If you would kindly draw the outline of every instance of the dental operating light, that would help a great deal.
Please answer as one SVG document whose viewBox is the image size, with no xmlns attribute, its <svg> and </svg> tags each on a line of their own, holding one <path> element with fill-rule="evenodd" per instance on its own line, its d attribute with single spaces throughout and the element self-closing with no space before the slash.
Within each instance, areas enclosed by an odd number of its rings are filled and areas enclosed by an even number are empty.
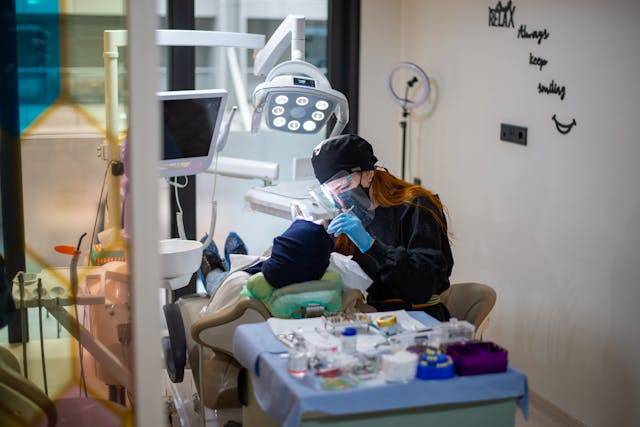
<svg viewBox="0 0 640 427">
<path fill-rule="evenodd" d="M 252 120 L 252 132 L 258 132 L 264 111 L 267 127 L 280 131 L 302 134 L 315 134 L 324 128 L 332 115 L 336 115 L 336 123 L 332 131 L 331 137 L 340 134 L 348 122 L 349 116 L 347 99 L 342 93 L 331 88 L 329 81 L 319 69 L 304 60 L 305 52 L 305 42 L 304 37 L 305 17 L 297 15 L 288 15 L 268 42 L 256 55 L 253 73 L 258 76 L 266 74 L 265 81 L 257 86 L 253 94 L 254 113 Z M 275 62 L 281 57 L 290 43 L 292 59 L 274 66 Z"/>
</svg>

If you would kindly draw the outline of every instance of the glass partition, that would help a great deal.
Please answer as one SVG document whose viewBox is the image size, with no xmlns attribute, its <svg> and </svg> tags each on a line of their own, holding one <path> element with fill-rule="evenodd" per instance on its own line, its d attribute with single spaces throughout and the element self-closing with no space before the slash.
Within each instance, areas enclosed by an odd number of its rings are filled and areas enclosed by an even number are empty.
<svg viewBox="0 0 640 427">
<path fill-rule="evenodd" d="M 31 393 L 19 400 L 31 408 L 22 424 L 31 425 L 52 416 L 52 411 L 89 415 L 76 424 L 80 425 L 106 419 L 110 425 L 131 425 L 136 401 L 133 385 L 133 324 L 132 281 L 128 265 L 132 248 L 128 239 L 127 194 L 126 142 L 129 129 L 130 67 L 127 58 L 127 21 L 125 0 L 68 2 L 53 0 L 15 0 L 18 59 L 19 117 L 26 264 L 25 273 L 6 278 L 12 284 L 12 298 L 25 327 L 22 342 L 10 343 L 5 330 L 0 331 L 0 368 L 20 374 Z M 260 33 L 269 37 L 288 13 L 306 14 L 307 61 L 326 71 L 326 0 L 285 1 L 227 0 L 214 1 L 196 1 L 195 29 Z M 243 196 L 251 187 L 263 185 L 261 181 L 219 177 L 217 182 L 218 222 L 214 239 L 221 250 L 228 232 L 236 231 L 246 240 L 251 253 L 262 253 L 290 221 L 245 210 Z M 291 180 L 292 159 L 310 156 L 313 147 L 323 139 L 324 133 L 302 136 L 279 133 L 263 128 L 256 134 L 250 134 L 246 118 L 238 115 L 232 125 L 228 145 L 220 155 L 279 164 L 279 181 Z M 196 48 L 195 89 L 225 88 L 229 93 L 227 108 L 243 105 L 249 112 L 252 92 L 261 79 L 252 75 L 253 55 L 248 49 Z M 197 175 L 198 238 L 209 228 L 214 175 Z M 157 69 L 157 91 L 167 90 L 167 48 L 159 48 L 160 60 Z M 157 9 L 160 29 L 167 24 L 162 0 Z M 0 379 L 0 401 L 15 402 L 18 397 L 4 394 Z M 158 353 L 147 349 L 135 349 L 155 358 Z M 0 403 L 0 420 L 8 409 Z M 167 205 L 158 208 L 166 220 Z M 169 191 L 164 180 L 158 179 L 158 185 Z"/>
<path fill-rule="evenodd" d="M 124 134 L 106 135 L 105 82 L 103 43 L 105 30 L 126 30 L 126 4 L 122 1 L 99 2 L 95 1 L 71 2 L 52 0 L 16 0 L 17 68 L 26 268 L 24 273 L 6 279 L 13 283 L 12 296 L 23 325 L 22 342 L 9 343 L 5 331 L 0 337 L 0 370 L 21 374 L 21 393 L 9 394 L 1 383 L 0 419 L 28 426 L 63 419 L 70 425 L 131 425 L 134 405 L 132 366 L 131 282 L 127 264 L 129 250 L 126 235 L 119 232 L 123 210 L 120 195 L 121 178 L 111 172 L 121 166 L 115 154 Z M 116 118 L 122 132 L 126 132 L 128 89 L 126 51 L 124 47 L 120 52 L 117 76 Z"/>
</svg>

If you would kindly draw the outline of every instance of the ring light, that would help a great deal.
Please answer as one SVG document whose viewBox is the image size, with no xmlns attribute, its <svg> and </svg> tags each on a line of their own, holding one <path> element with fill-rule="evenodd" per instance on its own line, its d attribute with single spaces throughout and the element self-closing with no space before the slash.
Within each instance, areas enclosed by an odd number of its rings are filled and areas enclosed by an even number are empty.
<svg viewBox="0 0 640 427">
<path fill-rule="evenodd" d="M 390 72 L 387 79 L 388 83 L 388 89 L 394 101 L 406 110 L 410 110 L 419 107 L 427 101 L 431 90 L 430 80 L 426 73 L 417 64 L 410 62 L 399 62 Z M 407 86 L 405 89 L 405 96 L 401 96 L 394 90 L 393 83 L 395 74 L 402 70 L 407 70 L 415 76 L 407 82 Z M 422 83 L 421 90 L 413 101 L 406 98 L 407 88 L 412 87 L 416 84 L 414 83 Z"/>
</svg>

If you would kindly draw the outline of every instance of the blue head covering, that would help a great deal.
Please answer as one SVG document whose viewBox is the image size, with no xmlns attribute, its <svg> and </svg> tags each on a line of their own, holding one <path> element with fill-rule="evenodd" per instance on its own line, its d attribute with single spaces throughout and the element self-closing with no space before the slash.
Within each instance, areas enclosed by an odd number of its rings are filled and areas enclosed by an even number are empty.
<svg viewBox="0 0 640 427">
<path fill-rule="evenodd" d="M 334 244 L 333 239 L 328 235 L 323 226 L 304 220 L 299 219 L 292 223 L 286 231 L 274 239 L 271 257 L 262 264 L 262 272 L 266 280 L 275 288 L 280 288 L 291 284 L 321 279 L 326 271 Z"/>
</svg>

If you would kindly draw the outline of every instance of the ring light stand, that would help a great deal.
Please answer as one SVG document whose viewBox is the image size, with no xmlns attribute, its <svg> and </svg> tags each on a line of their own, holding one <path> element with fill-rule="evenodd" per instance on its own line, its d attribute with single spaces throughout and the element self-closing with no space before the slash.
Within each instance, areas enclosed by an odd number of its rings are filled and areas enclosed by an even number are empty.
<svg viewBox="0 0 640 427">
<path fill-rule="evenodd" d="M 401 178 L 405 180 L 406 160 L 406 145 L 407 123 L 411 110 L 420 106 L 426 102 L 430 93 L 430 82 L 426 73 L 416 64 L 409 62 L 401 62 L 394 67 L 388 75 L 388 88 L 393 100 L 402 107 L 402 118 L 399 123 L 402 130 L 402 151 Z M 401 70 L 407 70 L 413 74 L 413 77 L 406 82 L 403 96 L 398 95 L 393 86 L 394 75 Z M 422 83 L 420 91 L 414 100 L 409 99 L 409 90 L 414 87 L 417 83 Z"/>
</svg>

